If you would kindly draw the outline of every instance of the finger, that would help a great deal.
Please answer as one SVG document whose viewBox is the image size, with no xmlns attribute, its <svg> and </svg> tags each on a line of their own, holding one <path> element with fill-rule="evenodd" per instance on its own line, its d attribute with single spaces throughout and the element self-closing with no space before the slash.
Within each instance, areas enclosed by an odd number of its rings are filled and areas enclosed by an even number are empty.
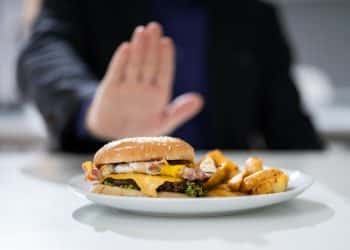
<svg viewBox="0 0 350 250">
<path fill-rule="evenodd" d="M 143 82 L 148 84 L 155 83 L 156 79 L 156 76 L 159 69 L 159 64 L 160 44 L 160 40 L 162 33 L 162 28 L 159 24 L 155 22 L 151 22 L 146 28 L 145 30 L 145 34 L 147 43 L 147 47 L 146 52 L 144 65 L 142 74 L 142 78 Z"/>
<path fill-rule="evenodd" d="M 106 73 L 106 77 L 110 80 L 106 82 L 117 83 L 118 83 L 122 82 L 125 76 L 125 71 L 129 53 L 129 45 L 127 42 L 123 42 L 117 49 L 114 54 L 111 60 Z"/>
<path fill-rule="evenodd" d="M 163 86 L 169 89 L 171 89 L 171 85 L 173 81 L 174 73 L 174 63 L 175 65 L 174 56 L 174 46 L 172 41 L 173 40 L 167 37 L 165 37 L 160 40 L 160 55 L 159 72 L 157 78 L 157 84 L 161 86 Z"/>
<path fill-rule="evenodd" d="M 144 26 L 140 26 L 135 29 L 135 30 L 133 34 L 132 40 L 130 44 L 130 57 L 127 65 L 126 72 L 126 82 L 131 83 L 138 83 L 140 75 L 143 58 L 145 41 L 144 36 Z"/>
<path fill-rule="evenodd" d="M 199 94 L 193 93 L 187 93 L 178 97 L 168 106 L 163 120 L 163 124 L 164 130 L 167 134 L 172 132 L 178 127 L 196 115 L 202 108 L 204 103 L 203 99 Z"/>
</svg>

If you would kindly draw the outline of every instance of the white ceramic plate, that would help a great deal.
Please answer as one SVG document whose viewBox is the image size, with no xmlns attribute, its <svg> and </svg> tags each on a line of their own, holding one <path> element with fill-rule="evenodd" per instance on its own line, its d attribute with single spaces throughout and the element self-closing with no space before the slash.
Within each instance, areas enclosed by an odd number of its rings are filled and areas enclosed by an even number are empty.
<svg viewBox="0 0 350 250">
<path fill-rule="evenodd" d="M 313 178 L 299 171 L 284 170 L 290 177 L 287 191 L 282 193 L 269 194 L 265 195 L 258 195 L 235 197 L 179 198 L 159 198 L 137 197 L 129 197 L 105 195 L 90 193 L 91 184 L 84 181 L 83 175 L 77 176 L 71 179 L 70 186 L 76 193 L 95 203 L 115 208 L 126 211 L 140 213 L 158 215 L 215 215 L 232 213 L 245 210 L 263 207 L 287 201 L 295 197 L 312 185 Z"/>
</svg>

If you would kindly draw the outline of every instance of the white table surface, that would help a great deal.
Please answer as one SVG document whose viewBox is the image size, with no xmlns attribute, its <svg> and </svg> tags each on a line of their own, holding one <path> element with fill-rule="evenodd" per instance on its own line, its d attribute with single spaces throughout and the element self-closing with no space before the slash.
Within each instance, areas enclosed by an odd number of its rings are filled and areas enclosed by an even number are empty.
<svg viewBox="0 0 350 250">
<path fill-rule="evenodd" d="M 0 192 L 1 201 L 0 210 L 0 249 L 8 250 L 15 249 L 37 250 L 72 249 L 96 250 L 101 249 L 202 249 L 268 249 L 272 250 L 299 249 L 350 249 L 350 156 L 348 151 L 334 150 L 321 153 L 253 153 L 265 159 L 266 164 L 279 167 L 301 170 L 313 176 L 316 180 L 315 184 L 297 199 L 283 204 L 233 215 L 220 217 L 181 218 L 153 217 L 124 213 L 111 209 L 95 205 L 72 193 L 65 184 L 70 177 L 80 173 L 80 162 L 85 158 L 69 155 L 55 155 L 44 153 L 0 153 L 0 163 L 1 167 L 0 180 L 1 187 Z M 232 152 L 230 156 L 240 164 L 250 153 Z"/>
</svg>

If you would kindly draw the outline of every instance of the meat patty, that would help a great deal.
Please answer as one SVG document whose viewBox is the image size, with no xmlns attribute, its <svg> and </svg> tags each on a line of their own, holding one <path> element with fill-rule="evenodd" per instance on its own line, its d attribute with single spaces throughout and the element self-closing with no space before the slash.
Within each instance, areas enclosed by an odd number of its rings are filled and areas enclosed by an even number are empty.
<svg viewBox="0 0 350 250">
<path fill-rule="evenodd" d="M 164 182 L 162 185 L 157 188 L 157 192 L 165 192 L 184 193 L 188 194 L 187 193 L 188 186 L 192 184 L 199 185 L 200 185 L 200 182 L 189 182 L 185 180 L 184 181 L 178 182 Z M 141 190 L 133 179 L 127 179 L 119 180 L 111 178 L 106 178 L 103 182 L 104 185 L 115 186 L 117 186 L 123 188 L 139 190 Z"/>
<path fill-rule="evenodd" d="M 185 165 L 189 165 L 193 164 L 189 161 L 185 160 L 167 160 L 168 163 L 172 165 L 176 165 L 178 164 Z"/>
<path fill-rule="evenodd" d="M 181 193 L 185 193 L 186 188 L 187 186 L 186 181 L 181 181 L 183 182 L 166 182 L 157 188 L 157 192 L 172 192 Z"/>
<path fill-rule="evenodd" d="M 104 185 L 114 186 L 123 187 L 131 188 L 133 189 L 140 190 L 140 189 L 136 183 L 133 179 L 127 179 L 119 180 L 111 178 L 106 178 L 103 182 Z"/>
</svg>

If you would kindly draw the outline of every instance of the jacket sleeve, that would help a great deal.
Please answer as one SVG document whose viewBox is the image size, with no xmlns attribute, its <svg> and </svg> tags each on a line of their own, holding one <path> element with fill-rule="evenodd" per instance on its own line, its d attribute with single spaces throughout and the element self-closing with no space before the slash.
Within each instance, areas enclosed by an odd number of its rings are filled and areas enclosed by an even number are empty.
<svg viewBox="0 0 350 250">
<path fill-rule="evenodd" d="M 25 96 L 34 101 L 45 121 L 48 129 L 54 140 L 62 149 L 78 151 L 90 151 L 95 149 L 100 143 L 99 141 L 89 137 L 83 138 L 79 138 L 76 125 L 77 117 L 80 111 L 81 106 L 93 97 L 98 81 L 82 58 L 86 51 L 84 41 L 84 30 L 83 21 L 81 17 L 77 0 L 44 0 L 39 16 L 31 29 L 30 38 L 19 57 L 17 68 L 17 77 L 19 86 Z"/>
<path fill-rule="evenodd" d="M 262 68 L 261 73 L 263 82 L 261 92 L 261 104 L 262 112 L 261 123 L 264 138 L 268 148 L 275 149 L 321 149 L 323 145 L 310 120 L 310 119 L 304 111 L 301 103 L 299 95 L 290 73 L 292 61 L 290 50 L 279 23 L 278 17 L 276 11 L 272 6 L 268 6 L 259 30 L 262 41 L 260 45 L 259 52 Z"/>
</svg>

